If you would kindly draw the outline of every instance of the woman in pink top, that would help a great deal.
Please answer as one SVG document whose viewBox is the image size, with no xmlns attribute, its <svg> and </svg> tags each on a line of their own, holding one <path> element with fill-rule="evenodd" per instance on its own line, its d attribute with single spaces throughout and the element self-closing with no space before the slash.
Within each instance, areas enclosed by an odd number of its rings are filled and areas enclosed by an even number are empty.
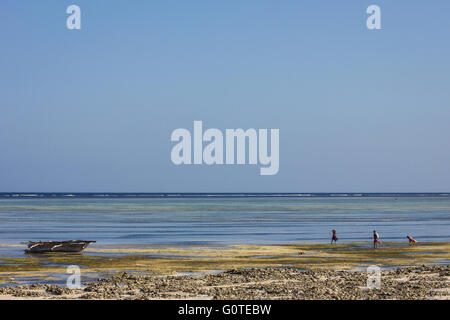
<svg viewBox="0 0 450 320">
<path fill-rule="evenodd" d="M 381 243 L 381 241 L 379 239 L 379 235 L 374 229 L 373 233 L 374 243 L 374 248 L 377 248 L 379 243 L 380 245 Z"/>
</svg>

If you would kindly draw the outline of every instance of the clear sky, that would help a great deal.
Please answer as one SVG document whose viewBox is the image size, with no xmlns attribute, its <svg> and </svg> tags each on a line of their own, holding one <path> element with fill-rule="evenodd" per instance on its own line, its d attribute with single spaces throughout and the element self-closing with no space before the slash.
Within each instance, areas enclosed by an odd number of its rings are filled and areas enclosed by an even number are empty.
<svg viewBox="0 0 450 320">
<path fill-rule="evenodd" d="M 90 192 L 429 192 L 450 191 L 450 1 L 388 1 L 260 0 L 232 1 L 218 0 L 163 1 L 55 0 L 37 1 L 1 0 L 0 5 L 0 192 Z M 258 166 L 175 166 L 170 159 L 172 130 L 179 128 L 192 129 L 194 120 L 202 120 L 205 128 L 280 128 L 280 170 L 276 176 L 260 176 Z M 82 13 L 81 30 L 67 30 L 65 9 L 72 4 L 80 5 Z M 371 3 L 381 6 L 382 30 L 368 30 L 366 9 Z"/>
</svg>

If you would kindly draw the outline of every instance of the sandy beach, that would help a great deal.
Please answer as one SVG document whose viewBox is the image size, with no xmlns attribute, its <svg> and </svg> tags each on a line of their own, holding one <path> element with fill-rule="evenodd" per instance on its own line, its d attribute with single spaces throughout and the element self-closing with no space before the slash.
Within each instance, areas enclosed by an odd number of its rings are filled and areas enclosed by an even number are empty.
<svg viewBox="0 0 450 320">
<path fill-rule="evenodd" d="M 303 272 L 293 268 L 267 268 L 235 269 L 220 273 L 193 277 L 184 275 L 170 276 L 137 276 L 125 272 L 87 284 L 83 289 L 73 290 L 53 285 L 29 285 L 18 288 L 10 287 L 0 288 L 0 299 L 150 299 L 154 300 L 163 299 L 293 299 L 297 300 L 308 299 L 332 300 L 375 299 L 450 299 L 450 266 L 422 266 L 399 268 L 382 272 L 382 286 L 378 289 L 371 289 L 367 287 L 367 273 L 360 271 L 337 271 L 317 270 Z"/>
<path fill-rule="evenodd" d="M 309 244 L 275 245 L 238 245 L 221 248 L 195 247 L 188 248 L 90 249 L 82 254 L 48 254 L 27 256 L 23 258 L 1 258 L 0 271 L 0 299 L 449 299 L 450 295 L 450 243 L 421 243 L 413 247 L 403 243 L 387 243 L 375 250 L 365 243 L 351 243 L 340 245 Z M 50 282 L 59 277 L 63 280 L 68 277 L 63 267 L 77 264 L 82 268 L 82 289 L 69 289 L 63 284 L 55 285 Z M 381 270 L 381 286 L 378 290 L 367 288 L 367 266 L 379 266 Z M 34 283 L 25 283 L 23 279 L 35 278 Z"/>
</svg>

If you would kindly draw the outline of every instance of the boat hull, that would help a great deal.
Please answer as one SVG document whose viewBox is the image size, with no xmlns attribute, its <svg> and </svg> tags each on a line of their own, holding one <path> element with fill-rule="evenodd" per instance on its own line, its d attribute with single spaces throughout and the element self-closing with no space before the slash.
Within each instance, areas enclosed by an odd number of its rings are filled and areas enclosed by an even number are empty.
<svg viewBox="0 0 450 320">
<path fill-rule="evenodd" d="M 71 241 L 64 241 L 56 242 L 58 241 L 38 242 L 28 242 L 28 249 L 25 250 L 25 253 L 37 253 L 60 252 L 80 252 L 86 248 L 89 244 L 96 241 L 86 241 L 75 240 Z"/>
</svg>

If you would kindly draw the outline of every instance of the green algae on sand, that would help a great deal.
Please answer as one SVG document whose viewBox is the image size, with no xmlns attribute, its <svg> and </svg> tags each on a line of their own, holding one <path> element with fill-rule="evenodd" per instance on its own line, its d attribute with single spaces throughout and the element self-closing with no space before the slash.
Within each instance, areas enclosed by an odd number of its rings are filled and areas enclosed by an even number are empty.
<svg viewBox="0 0 450 320">
<path fill-rule="evenodd" d="M 391 267 L 446 263 L 450 260 L 450 242 L 424 242 L 412 246 L 402 243 L 385 243 L 376 250 L 366 243 L 352 243 L 335 245 L 321 244 L 251 245 L 236 245 L 220 248 L 201 247 L 179 248 L 117 249 L 89 249 L 84 254 L 56 253 L 33 255 L 24 255 L 24 257 L 12 257 L 4 256 L 0 257 L 0 282 L 7 282 L 8 277 L 25 277 L 31 274 L 43 274 L 65 273 L 67 265 L 78 265 L 82 268 L 82 272 L 97 272 L 106 273 L 124 271 L 144 273 L 168 274 L 180 272 L 203 272 L 213 270 L 222 270 L 255 267 L 276 267 L 289 266 L 301 269 L 318 269 L 341 270 L 370 265 L 375 265 Z"/>
</svg>

